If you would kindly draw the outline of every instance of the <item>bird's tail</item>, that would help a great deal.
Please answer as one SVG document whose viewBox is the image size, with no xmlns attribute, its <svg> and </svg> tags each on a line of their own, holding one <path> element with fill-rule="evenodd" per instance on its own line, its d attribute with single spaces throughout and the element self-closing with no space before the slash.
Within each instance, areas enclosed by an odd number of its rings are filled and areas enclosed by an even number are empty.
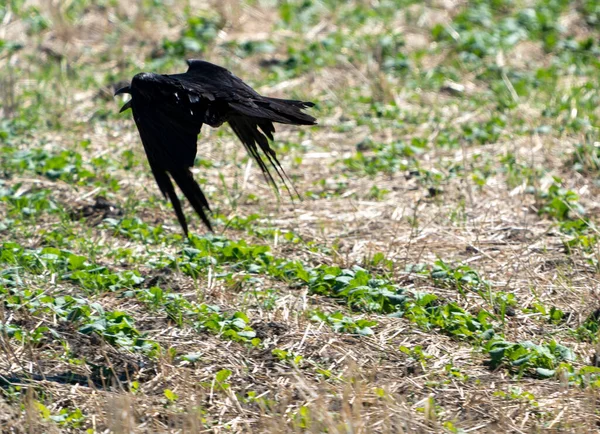
<svg viewBox="0 0 600 434">
<path fill-rule="evenodd" d="M 289 121 L 287 122 L 282 122 L 297 125 L 312 125 L 316 124 L 316 118 L 305 113 L 301 110 L 308 108 L 313 107 L 315 103 L 296 100 L 290 100 L 264 97 L 264 100 L 266 100 L 270 109 L 283 116 Z"/>
<path fill-rule="evenodd" d="M 274 98 L 262 97 L 253 100 L 254 105 L 250 105 L 235 103 L 228 104 L 239 113 L 244 115 L 279 123 L 297 125 L 315 125 L 317 119 L 301 110 L 314 106 L 314 103 L 295 100 L 289 100 Z"/>
</svg>

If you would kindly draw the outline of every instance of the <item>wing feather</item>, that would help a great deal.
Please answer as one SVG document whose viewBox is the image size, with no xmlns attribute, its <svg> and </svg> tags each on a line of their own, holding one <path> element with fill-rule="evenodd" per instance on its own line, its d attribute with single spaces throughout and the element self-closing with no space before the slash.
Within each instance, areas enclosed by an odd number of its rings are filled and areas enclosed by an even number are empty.
<svg viewBox="0 0 600 434">
<path fill-rule="evenodd" d="M 266 157 L 271 166 L 276 172 L 289 194 L 293 197 L 290 188 L 291 184 L 297 197 L 299 196 L 277 158 L 276 153 L 269 145 L 267 138 L 273 139 L 274 125 L 269 121 L 263 119 L 237 115 L 238 116 L 231 116 L 228 122 L 234 132 L 243 144 L 246 149 L 256 162 L 268 183 L 273 186 L 276 193 L 278 194 L 278 187 L 273 176 L 258 150 L 259 147 Z"/>
<path fill-rule="evenodd" d="M 188 225 L 178 197 L 176 193 L 172 182 L 167 172 L 150 163 L 155 179 L 164 197 L 169 199 L 171 202 L 175 211 L 177 218 L 186 236 L 188 235 Z"/>
<path fill-rule="evenodd" d="M 175 191 L 171 178 L 173 179 L 204 223 L 211 231 L 212 229 L 207 213 L 210 209 L 207 199 L 199 186 L 194 179 L 190 170 L 194 163 L 197 147 L 197 137 L 203 124 L 187 109 L 183 110 L 167 100 L 160 104 L 151 104 L 146 100 L 133 96 L 132 101 L 132 109 L 135 121 L 147 156 L 156 181 L 163 195 L 171 201 L 177 217 L 185 235 L 188 236 L 188 225 L 180 201 Z M 155 86 L 160 87 L 162 83 L 158 82 Z M 163 94 L 165 88 L 161 87 Z"/>
</svg>

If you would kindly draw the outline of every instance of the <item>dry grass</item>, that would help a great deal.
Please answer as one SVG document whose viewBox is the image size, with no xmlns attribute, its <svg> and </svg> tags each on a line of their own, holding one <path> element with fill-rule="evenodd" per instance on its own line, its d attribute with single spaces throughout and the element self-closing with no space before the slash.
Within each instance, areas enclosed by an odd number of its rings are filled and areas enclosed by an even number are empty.
<svg viewBox="0 0 600 434">
<path fill-rule="evenodd" d="M 135 318 L 137 328 L 167 351 L 154 359 L 112 345 L 49 316 L 39 317 L 24 310 L 0 307 L 0 322 L 18 324 L 28 331 L 45 324 L 59 330 L 73 356 L 87 362 L 77 367 L 64 358 L 64 344 L 46 343 L 39 348 L 10 339 L 4 331 L 0 339 L 0 384 L 7 380 L 27 391 L 0 399 L 1 432 L 74 432 L 149 433 L 241 432 L 418 433 L 442 432 L 460 428 L 464 432 L 595 432 L 598 426 L 597 389 L 572 386 L 564 376 L 546 380 L 514 376 L 503 368 L 492 370 L 485 365 L 486 355 L 471 344 L 433 330 L 423 330 L 407 320 L 374 314 L 363 315 L 378 322 L 374 336 L 358 336 L 333 332 L 328 326 L 311 321 L 309 313 L 317 307 L 327 313 L 346 308 L 335 301 L 266 277 L 261 289 L 274 289 L 278 295 L 273 307 L 266 310 L 252 300 L 253 285 L 240 277 L 235 287 L 209 275 L 193 279 L 176 270 L 163 277 L 147 263 L 135 265 L 148 278 L 159 277 L 179 294 L 234 312 L 243 308 L 262 341 L 260 349 L 174 324 L 169 318 L 119 291 L 92 296 L 106 310 L 123 310 Z M 564 149 L 582 138 L 568 135 L 511 137 L 480 146 L 455 149 L 427 148 L 418 158 L 423 169 L 434 170 L 464 164 L 466 175 L 446 178 L 441 197 L 433 195 L 408 173 L 347 176 L 340 161 L 355 154 L 357 144 L 366 138 L 386 143 L 427 135 L 432 142 L 445 128 L 436 117 L 411 127 L 357 125 L 349 92 L 358 90 L 378 101 L 422 113 L 438 110 L 452 126 L 487 121 L 491 108 L 485 105 L 466 113 L 451 95 L 431 91 L 415 92 L 404 89 L 401 80 L 384 75 L 376 52 L 368 65 L 346 61 L 275 84 L 260 85 L 260 92 L 278 97 L 295 93 L 337 107 L 319 118 L 320 127 L 301 136 L 297 129 L 278 127 L 279 141 L 303 142 L 303 150 L 294 149 L 282 158 L 299 191 L 333 192 L 339 180 L 346 183 L 342 193 L 293 203 L 284 197 L 278 202 L 253 166 L 246 181 L 240 147 L 233 137 L 208 129 L 199 138 L 199 155 L 224 165 L 199 169 L 197 176 L 206 177 L 215 209 L 227 216 L 260 214 L 260 223 L 298 234 L 303 240 L 332 250 L 314 249 L 229 229 L 224 232 L 228 238 L 244 238 L 248 243 L 269 244 L 274 256 L 351 268 L 380 251 L 393 261 L 393 281 L 408 289 L 435 293 L 442 300 L 456 301 L 470 313 L 490 307 L 473 292 L 461 297 L 455 289 L 441 287 L 428 277 L 406 271 L 406 265 L 443 261 L 469 265 L 492 283 L 493 290 L 514 294 L 519 308 L 502 329 L 508 341 L 546 342 L 556 336 L 577 354 L 576 367 L 593 364 L 597 345 L 578 341 L 568 330 L 577 328 L 598 306 L 598 275 L 584 255 L 565 255 L 562 236 L 549 219 L 538 215 L 539 202 L 521 185 L 509 189 L 504 172 L 492 174 L 481 189 L 470 176 L 482 155 L 494 161 L 511 152 L 521 161 L 552 174 L 562 174 L 594 218 L 598 208 L 594 180 L 565 168 Z M 37 35 L 25 35 L 21 18 L 6 18 L 0 30 L 0 38 L 24 43 L 26 49 L 0 58 L 1 116 L 11 119 L 18 107 L 34 103 L 23 94 L 37 86 L 53 88 L 58 106 L 67 108 L 60 116 L 61 129 L 41 128 L 26 146 L 67 149 L 82 139 L 91 140 L 86 156 L 91 159 L 131 148 L 141 162 L 144 156 L 131 118 L 98 122 L 94 117 L 100 100 L 97 89 L 72 87 L 68 71 L 87 65 L 97 65 L 97 77 L 110 72 L 124 79 L 125 59 L 142 69 L 152 49 L 164 38 L 176 39 L 183 25 L 183 9 L 174 8 L 170 26 L 144 11 L 145 1 L 130 7 L 121 2 L 108 8 L 90 7 L 78 20 L 69 19 L 65 11 L 71 2 L 42 2 L 37 5 L 53 26 Z M 207 5 L 189 1 L 192 10 L 215 9 L 225 22 L 206 58 L 229 66 L 249 81 L 261 80 L 260 56 L 237 59 L 223 45 L 230 41 L 283 40 L 270 58 L 284 58 L 291 31 L 275 26 L 279 16 L 269 8 L 228 1 Z M 159 198 L 144 162 L 140 170 L 113 170 L 122 191 L 110 198 L 124 207 L 128 199 L 141 202 L 137 215 L 150 224 L 163 223 L 168 230 L 177 232 L 172 212 Z M 415 21 L 397 23 L 412 51 L 431 46 L 430 27 L 450 22 L 464 2 L 435 2 L 433 6 L 411 7 Z M 84 237 L 98 246 L 97 262 L 120 270 L 134 265 L 112 258 L 109 252 L 127 248 L 143 257 L 149 247 L 105 230 L 73 223 L 73 239 Z M 93 203 L 94 187 L 50 180 L 35 175 L 6 179 L 11 186 L 23 182 L 23 189 L 42 184 L 53 190 L 59 202 L 74 208 Z M 517 68 L 546 65 L 549 59 L 536 43 L 521 43 L 507 63 Z M 60 426 L 45 417 L 40 401 L 54 417 L 61 408 L 78 409 L 87 417 L 80 427 Z M 11 234 L 11 240 L 35 248 L 43 241 L 42 229 L 55 230 L 61 224 L 54 215 L 38 219 L 39 236 Z M 538 302 L 572 314 L 559 326 L 541 321 L 538 314 L 522 312 Z M 67 81 L 35 82 L 31 56 L 59 65 L 56 72 Z M 47 275 L 43 287 L 48 293 L 82 295 L 80 288 Z M 305 37 L 314 38 L 338 25 L 326 15 Z M 484 85 L 474 74 L 463 77 L 467 95 L 478 93 Z M 519 108 L 532 126 L 539 122 L 539 111 L 523 100 Z M 434 68 L 449 54 L 434 52 L 425 56 L 421 68 Z M 430 357 L 422 364 L 399 349 L 419 347 Z M 271 350 L 276 349 L 303 356 L 301 364 L 278 359 Z M 214 376 L 224 368 L 231 371 L 227 387 L 220 387 Z M 390 192 L 382 199 L 373 199 L 367 194 L 373 185 Z M 509 393 L 516 387 L 534 397 L 507 398 L 496 392 Z M 124 28 L 114 13 L 132 18 L 132 28 Z M 171 355 L 200 354 L 193 364 Z M 561 92 L 576 84 L 571 74 L 561 84 Z M 219 174 L 235 200 L 226 198 Z M 65 381 L 64 375 L 78 375 L 81 380 Z M 333 373 L 327 380 L 316 368 Z M 160 246 L 175 253 L 180 246 Z M 108 372 L 94 371 L 93 367 L 108 367 Z M 170 401 L 164 390 L 178 395 Z M 252 201 L 251 194 L 268 200 Z M 344 122 L 352 128 L 335 128 Z M 460 374 L 448 374 L 451 366 Z M 568 28 L 578 25 L 570 18 Z"/>
</svg>

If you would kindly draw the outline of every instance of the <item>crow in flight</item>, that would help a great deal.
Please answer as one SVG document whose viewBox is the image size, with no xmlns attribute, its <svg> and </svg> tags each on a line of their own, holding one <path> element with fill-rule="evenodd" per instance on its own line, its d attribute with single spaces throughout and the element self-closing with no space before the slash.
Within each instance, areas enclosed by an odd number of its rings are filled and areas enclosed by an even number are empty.
<svg viewBox="0 0 600 434">
<path fill-rule="evenodd" d="M 197 138 L 203 124 L 216 128 L 227 122 L 256 162 L 267 180 L 278 191 L 275 181 L 264 159 L 264 155 L 288 190 L 285 173 L 267 139 L 273 140 L 274 127 L 273 122 L 296 125 L 315 125 L 316 119 L 301 110 L 315 105 L 310 102 L 263 97 L 227 69 L 202 60 L 187 60 L 188 70 L 183 74 L 164 75 L 149 73 L 140 73 L 134 76 L 130 85 L 116 91 L 115 95 L 127 93 L 132 97 L 121 109 L 120 113 L 131 108 L 153 175 L 164 197 L 170 199 L 182 228 L 187 238 L 188 232 L 187 222 L 172 182 L 174 180 L 207 227 L 213 230 L 207 214 L 210 210 L 206 197 L 194 179 L 190 170 L 194 163 L 197 150 Z"/>
</svg>

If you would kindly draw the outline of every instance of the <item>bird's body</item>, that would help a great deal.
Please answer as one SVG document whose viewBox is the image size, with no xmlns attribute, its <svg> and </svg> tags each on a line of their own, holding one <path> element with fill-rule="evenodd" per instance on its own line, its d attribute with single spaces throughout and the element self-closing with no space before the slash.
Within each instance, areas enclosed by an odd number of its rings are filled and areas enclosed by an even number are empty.
<svg viewBox="0 0 600 434">
<path fill-rule="evenodd" d="M 152 172 L 163 195 L 171 200 L 183 232 L 188 235 L 187 223 L 171 179 L 177 184 L 207 227 L 212 228 L 206 212 L 210 210 L 207 200 L 190 172 L 196 156 L 197 138 L 203 124 L 216 128 L 227 122 L 256 162 L 268 181 L 277 188 L 275 181 L 259 150 L 260 149 L 285 185 L 285 175 L 273 149 L 269 146 L 268 139 L 273 140 L 274 127 L 273 122 L 298 125 L 313 125 L 317 120 L 301 110 L 315 105 L 309 102 L 264 97 L 226 69 L 208 62 L 199 60 L 188 60 L 189 69 L 186 73 L 169 75 L 149 73 L 140 73 L 134 76 L 129 87 L 118 90 L 116 94 L 129 93 L 133 97 L 122 107 L 121 111 L 131 108 Z"/>
</svg>

